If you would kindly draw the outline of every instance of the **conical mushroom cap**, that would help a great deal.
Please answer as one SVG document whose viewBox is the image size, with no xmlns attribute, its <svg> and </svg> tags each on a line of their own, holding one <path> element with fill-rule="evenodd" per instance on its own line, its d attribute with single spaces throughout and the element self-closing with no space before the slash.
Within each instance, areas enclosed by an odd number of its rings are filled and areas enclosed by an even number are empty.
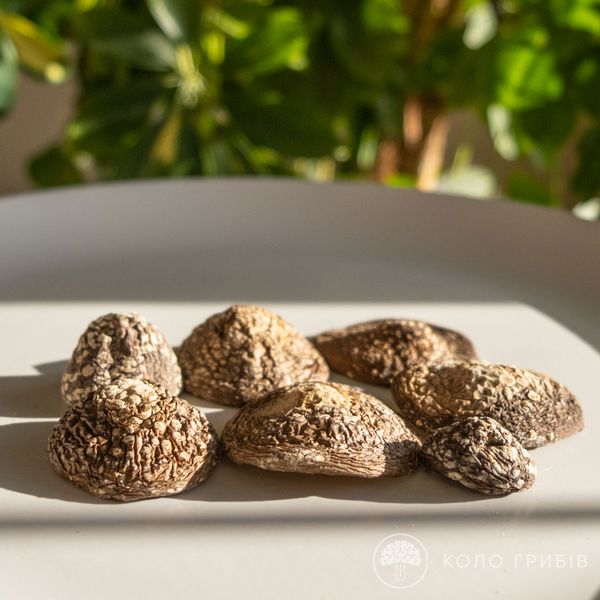
<svg viewBox="0 0 600 600">
<path fill-rule="evenodd" d="M 216 462 L 218 442 L 214 429 L 203 414 L 184 400 L 170 395 L 162 388 L 140 380 L 118 379 L 70 407 L 51 432 L 48 443 L 49 459 L 56 471 L 72 483 L 98 497 L 127 501 L 176 494 L 205 480 Z"/>
<path fill-rule="evenodd" d="M 175 395 L 180 393 L 182 385 L 181 372 L 173 349 L 159 330 L 140 315 L 132 313 L 111 313 L 95 319 L 82 334 L 62 377 L 61 390 L 63 398 L 68 404 L 72 404 L 120 377 L 140 378 L 161 386 L 170 394 Z"/>
<path fill-rule="evenodd" d="M 225 311 L 214 315 L 193 330 L 191 334 L 182 344 L 179 351 L 179 359 L 183 374 L 185 388 L 189 393 L 209 401 L 227 405 L 239 406 L 258 398 L 279 387 L 310 380 L 328 380 L 329 370 L 323 358 L 307 339 L 281 317 L 259 306 L 234 305 Z"/>
</svg>

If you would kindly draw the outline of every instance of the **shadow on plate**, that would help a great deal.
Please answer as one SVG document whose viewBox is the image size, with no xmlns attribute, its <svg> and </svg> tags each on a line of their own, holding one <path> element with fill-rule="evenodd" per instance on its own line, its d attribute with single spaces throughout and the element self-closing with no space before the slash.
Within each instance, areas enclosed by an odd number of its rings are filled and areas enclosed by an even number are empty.
<svg viewBox="0 0 600 600">
<path fill-rule="evenodd" d="M 387 503 L 428 504 L 482 501 L 486 498 L 447 480 L 435 473 L 420 469 L 415 473 L 404 477 L 388 477 L 373 479 L 289 473 L 267 471 L 251 466 L 235 464 L 223 455 L 211 477 L 199 486 L 176 497 L 181 499 L 208 502 L 253 502 L 308 497 L 321 497 L 342 500 Z M 186 394 L 186 399 L 205 413 L 220 435 L 227 421 L 237 413 L 238 409 L 211 403 Z M 375 396 L 394 409 L 394 403 L 389 389 L 356 382 L 337 374 L 332 374 L 332 381 L 360 387 Z"/>
<path fill-rule="evenodd" d="M 225 456 L 221 456 L 218 466 L 208 480 L 192 490 L 174 497 L 181 500 L 203 502 L 258 502 L 309 497 L 321 497 L 342 500 L 399 504 L 436 503 L 453 503 L 486 499 L 423 469 L 407 477 L 371 479 L 319 476 L 265 471 L 254 467 L 234 464 Z M 8 424 L 0 427 L 0 487 L 38 497 L 85 503 L 119 504 L 97 499 L 72 485 L 53 472 L 46 455 L 47 438 L 55 421 L 36 421 Z M 65 408 L 60 397 L 59 384 L 65 361 L 36 365 L 40 375 L 0 378 L 0 415 L 27 418 L 61 417 Z M 220 435 L 226 422 L 236 414 L 238 409 L 210 403 L 188 395 L 183 396 L 194 405 L 205 412 Z M 360 385 L 392 406 L 389 389 Z M 335 381 L 357 385 L 355 382 L 336 376 Z"/>
<path fill-rule="evenodd" d="M 318 497 L 339 500 L 399 504 L 424 504 L 461 503 L 473 501 L 484 501 L 485 497 L 447 481 L 437 474 L 421 469 L 410 475 L 402 477 L 387 477 L 372 479 L 276 472 L 267 471 L 250 466 L 233 464 L 227 457 L 222 456 L 215 470 L 206 482 L 187 492 L 178 496 L 180 500 L 207 502 L 257 502 L 310 497 Z"/>
<path fill-rule="evenodd" d="M 219 463 L 209 479 L 195 488 L 174 498 L 188 501 L 205 502 L 261 502 L 314 496 L 342 500 L 400 504 L 405 503 L 447 503 L 480 500 L 484 498 L 445 481 L 436 475 L 421 470 L 410 476 L 397 478 L 365 479 L 345 477 L 333 477 L 271 472 L 248 466 L 234 464 L 222 455 Z M 9 424 L 0 427 L 0 487 L 20 493 L 37 497 L 92 504 L 119 505 L 115 502 L 99 500 L 70 484 L 55 473 L 48 461 L 46 450 L 47 437 L 56 421 L 35 421 Z"/>
<path fill-rule="evenodd" d="M 0 376 L 0 416 L 22 418 L 59 418 L 64 412 L 65 406 L 60 396 L 60 382 L 62 374 L 66 365 L 66 361 L 58 361 L 34 366 L 40 375 L 10 376 Z"/>
<path fill-rule="evenodd" d="M 600 587 L 595 594 L 589 599 L 591 600 L 600 600 Z"/>
<path fill-rule="evenodd" d="M 46 447 L 48 436 L 56 421 L 36 421 L 8 424 L 0 427 L 0 487 L 12 491 L 37 497 L 100 505 L 102 501 L 90 495 L 69 483 L 54 472 L 47 458 Z"/>
</svg>

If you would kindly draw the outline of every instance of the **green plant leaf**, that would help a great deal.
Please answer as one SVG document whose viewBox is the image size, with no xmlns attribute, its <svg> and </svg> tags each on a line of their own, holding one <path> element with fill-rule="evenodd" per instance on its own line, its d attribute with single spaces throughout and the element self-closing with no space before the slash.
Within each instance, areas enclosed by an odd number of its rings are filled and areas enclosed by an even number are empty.
<svg viewBox="0 0 600 600">
<path fill-rule="evenodd" d="M 238 70 L 255 75 L 265 75 L 287 68 L 299 70 L 307 66 L 307 50 L 309 39 L 306 24 L 300 11 L 291 7 L 263 10 L 263 18 L 255 23 L 250 34 L 239 41 L 231 40 L 228 58 L 228 64 L 231 69 Z"/>
<path fill-rule="evenodd" d="M 490 104 L 498 104 L 496 94 L 497 77 L 495 75 L 499 43 L 496 39 L 476 50 L 472 50 L 464 46 L 457 51 L 453 57 L 452 65 L 442 83 L 445 94 L 448 98 L 450 104 L 454 106 L 464 106 L 476 109 L 485 115 Z"/>
<path fill-rule="evenodd" d="M 34 23 L 21 15 L 0 12 L 0 26 L 12 41 L 16 49 L 20 63 L 32 74 L 43 78 L 52 83 L 58 83 L 64 80 L 68 74 L 66 66 L 67 60 L 65 45 L 62 41 L 56 41 Z"/>
<path fill-rule="evenodd" d="M 161 32 L 149 15 L 145 17 L 136 13 L 120 8 L 109 8 L 102 6 L 79 14 L 74 18 L 75 34 L 85 43 L 90 43 L 97 39 L 123 38 L 129 35 L 135 35 L 150 30 Z"/>
<path fill-rule="evenodd" d="M 102 165 L 108 177 L 112 179 L 126 179 L 139 177 L 158 176 L 168 174 L 168 168 L 162 164 L 152 160 L 152 152 L 164 123 L 160 122 L 151 124 L 144 121 L 132 130 L 126 136 L 121 138 L 115 154 L 111 160 L 104 160 Z"/>
<path fill-rule="evenodd" d="M 595 48 L 585 59 L 580 61 L 574 74 L 573 89 L 573 93 L 581 107 L 597 118 L 600 118 L 600 103 L 598 99 L 600 98 L 600 49 Z"/>
<path fill-rule="evenodd" d="M 18 79 L 17 56 L 16 50 L 10 40 L 0 32 L 0 116 L 8 112 L 12 105 L 16 95 Z"/>
<path fill-rule="evenodd" d="M 589 33 L 595 36 L 600 36 L 600 0 L 549 0 L 549 6 L 552 11 L 557 24 Z"/>
<path fill-rule="evenodd" d="M 416 178 L 413 174 L 401 173 L 396 173 L 386 179 L 384 183 L 390 187 L 405 188 L 412 188 L 416 186 Z"/>
<path fill-rule="evenodd" d="M 225 35 L 222 31 L 214 31 L 206 32 L 202 39 L 202 48 L 208 61 L 214 65 L 221 65 L 225 58 Z"/>
<path fill-rule="evenodd" d="M 371 86 L 382 86 L 394 68 L 399 69 L 397 62 L 406 46 L 406 41 L 404 37 L 397 34 L 381 33 L 370 33 L 364 30 L 360 15 L 353 15 L 353 10 L 349 9 L 348 14 L 342 16 L 342 14 L 333 15 L 329 29 L 329 40 L 336 59 L 350 77 Z"/>
<path fill-rule="evenodd" d="M 75 165 L 70 155 L 60 146 L 55 146 L 46 150 L 32 159 L 29 166 L 29 173 L 32 179 L 39 185 L 47 187 L 78 184 L 83 182 L 83 177 Z"/>
<path fill-rule="evenodd" d="M 230 136 L 230 143 L 239 156 L 242 166 L 243 172 L 261 175 L 266 175 L 271 174 L 272 161 L 269 153 L 261 152 L 261 149 L 254 146 L 242 132 L 233 132 Z"/>
<path fill-rule="evenodd" d="M 175 50 L 169 41 L 160 32 L 148 30 L 126 36 L 110 38 L 97 38 L 91 42 L 91 48 L 99 52 L 104 53 L 119 59 L 123 59 L 135 66 L 154 71 L 168 71 L 175 65 Z"/>
<path fill-rule="evenodd" d="M 140 131 L 151 124 L 152 109 L 161 101 L 166 101 L 165 91 L 157 80 L 142 80 L 123 86 L 113 86 L 99 89 L 87 95 L 81 103 L 77 116 L 68 126 L 67 134 L 70 145 L 78 151 L 89 153 L 101 161 L 116 161 L 121 149 L 129 149 L 138 136 Z"/>
<path fill-rule="evenodd" d="M 201 3 L 193 0 L 146 0 L 147 5 L 156 22 L 168 38 L 175 42 L 180 43 L 184 42 L 193 45 L 199 43 Z"/>
<path fill-rule="evenodd" d="M 557 68 L 556 57 L 550 52 L 537 49 L 531 46 L 519 43 L 505 45 L 499 52 L 496 71 L 497 81 L 496 89 L 499 103 L 511 110 L 521 110 L 535 107 L 549 101 L 555 100 L 561 96 L 564 87 L 562 78 Z"/>
<path fill-rule="evenodd" d="M 311 105 L 300 97 L 281 97 L 262 102 L 244 93 L 231 94 L 228 103 L 235 123 L 254 145 L 271 148 L 285 155 L 307 157 L 318 157 L 331 153 L 337 144 L 329 116 L 320 111 L 318 105 Z"/>
<path fill-rule="evenodd" d="M 358 168 L 362 171 L 368 171 L 372 170 L 376 162 L 378 146 L 380 136 L 377 128 L 372 126 L 368 126 L 363 128 L 358 137 L 356 152 L 356 161 Z"/>
<path fill-rule="evenodd" d="M 181 112 L 177 110 L 172 112 L 166 119 L 160 128 L 152 148 L 151 155 L 151 161 L 169 167 L 173 166 L 178 157 L 179 143 L 178 145 L 182 124 L 182 117 Z"/>
<path fill-rule="evenodd" d="M 205 142 L 200 148 L 200 156 L 203 174 L 208 176 L 225 175 L 233 175 L 242 173 L 245 171 L 243 162 L 241 160 L 239 154 L 234 146 L 232 146 L 228 137 L 224 136 Z"/>
<path fill-rule="evenodd" d="M 400 34 L 404 34 L 408 32 L 410 28 L 410 23 L 403 11 L 400 3 L 395 0 L 365 0 L 362 4 L 362 20 L 367 31 L 376 32 L 382 32 Z"/>
<path fill-rule="evenodd" d="M 247 36 L 250 31 L 249 25 L 242 20 L 237 18 L 230 14 L 214 6 L 210 6 L 206 8 L 204 13 L 206 20 L 222 33 L 232 38 L 241 39 Z"/>
<path fill-rule="evenodd" d="M 77 28 L 80 38 L 86 42 L 91 50 L 128 63 L 136 67 L 151 71 L 167 71 L 173 68 L 175 61 L 175 49 L 171 42 L 156 27 L 153 23 L 141 20 L 135 14 L 115 9 L 100 8 L 80 15 L 77 20 Z"/>
<path fill-rule="evenodd" d="M 521 201 L 546 206 L 557 206 L 560 204 L 558 199 L 551 193 L 547 186 L 534 177 L 526 173 L 517 171 L 511 174 L 506 185 L 505 195 L 514 200 Z"/>
<path fill-rule="evenodd" d="M 513 115 L 515 132 L 520 146 L 526 154 L 532 154 L 539 149 L 549 164 L 555 157 L 575 126 L 576 110 L 568 98 L 562 98 L 558 101 L 549 103 L 542 106 L 518 112 Z"/>
<path fill-rule="evenodd" d="M 572 185 L 575 192 L 579 194 L 581 198 L 586 200 L 600 195 L 600 126 L 596 126 L 585 133 L 580 140 L 577 147 L 579 163 L 577 169 L 572 178 Z"/>
</svg>

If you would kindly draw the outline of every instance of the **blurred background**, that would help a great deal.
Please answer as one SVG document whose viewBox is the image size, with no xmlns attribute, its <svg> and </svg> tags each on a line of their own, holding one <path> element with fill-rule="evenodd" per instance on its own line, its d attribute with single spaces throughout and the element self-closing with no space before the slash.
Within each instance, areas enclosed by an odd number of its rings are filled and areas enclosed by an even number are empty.
<svg viewBox="0 0 600 600">
<path fill-rule="evenodd" d="M 243 0 L 0 0 L 0 195 L 33 188 L 106 180 L 197 175 L 286 175 L 321 181 L 349 179 L 378 181 L 385 185 L 472 195 L 483 199 L 496 196 L 573 211 L 579 218 L 600 219 L 600 0 L 299 0 L 295 1 Z"/>
</svg>

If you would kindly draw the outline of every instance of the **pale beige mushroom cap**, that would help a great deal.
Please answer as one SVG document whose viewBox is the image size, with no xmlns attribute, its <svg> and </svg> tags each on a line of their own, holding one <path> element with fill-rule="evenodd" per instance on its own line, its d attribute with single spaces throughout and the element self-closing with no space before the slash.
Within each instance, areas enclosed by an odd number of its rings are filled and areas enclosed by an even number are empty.
<svg viewBox="0 0 600 600">
<path fill-rule="evenodd" d="M 528 452 L 510 432 L 496 421 L 488 417 L 467 417 L 435 431 L 423 445 L 422 452 L 425 462 L 450 479 L 480 493 L 490 495 L 500 495 L 527 490 L 533 485 L 537 471 L 533 460 Z"/>
<path fill-rule="evenodd" d="M 177 395 L 181 392 L 182 382 L 181 371 L 173 349 L 159 330 L 140 315 L 132 313 L 111 313 L 95 319 L 82 334 L 62 377 L 61 390 L 63 398 L 68 404 L 72 404 L 86 397 L 91 393 L 121 377 L 144 379 L 162 387 L 170 394 Z"/>
<path fill-rule="evenodd" d="M 222 312 L 214 315 L 193 330 L 179 348 L 179 361 L 182 369 L 186 391 L 205 400 L 226 405 L 240 406 L 261 397 L 277 388 L 301 382 L 327 380 L 329 376 L 329 370 L 324 359 L 308 340 L 281 317 L 262 307 L 246 305 L 235 305 Z"/>
<path fill-rule="evenodd" d="M 405 425 L 401 418 L 379 400 L 354 387 L 333 383 L 312 382 L 298 384 L 274 391 L 262 400 L 245 406 L 226 426 L 223 435 L 223 443 L 229 457 L 235 462 L 252 465 L 269 470 L 332 475 L 347 475 L 372 478 L 387 475 L 404 475 L 417 467 L 420 443 Z"/>
<path fill-rule="evenodd" d="M 421 321 L 400 319 L 389 319 L 359 323 L 345 328 L 328 331 L 316 336 L 312 341 L 325 358 L 332 370 L 358 381 L 378 385 L 389 386 L 395 375 L 417 364 L 452 359 L 474 359 L 476 355 L 473 345 L 465 336 L 457 332 Z"/>
<path fill-rule="evenodd" d="M 571 435 L 583 429 L 583 416 L 581 407 L 574 395 L 563 385 L 543 374 L 517 367 L 476 361 L 453 361 L 418 365 L 397 376 L 392 383 L 392 392 L 400 413 L 407 422 L 416 429 L 425 433 L 439 427 L 444 426 L 461 417 L 476 416 L 489 416 L 511 431 L 526 448 L 534 448 Z"/>
</svg>

